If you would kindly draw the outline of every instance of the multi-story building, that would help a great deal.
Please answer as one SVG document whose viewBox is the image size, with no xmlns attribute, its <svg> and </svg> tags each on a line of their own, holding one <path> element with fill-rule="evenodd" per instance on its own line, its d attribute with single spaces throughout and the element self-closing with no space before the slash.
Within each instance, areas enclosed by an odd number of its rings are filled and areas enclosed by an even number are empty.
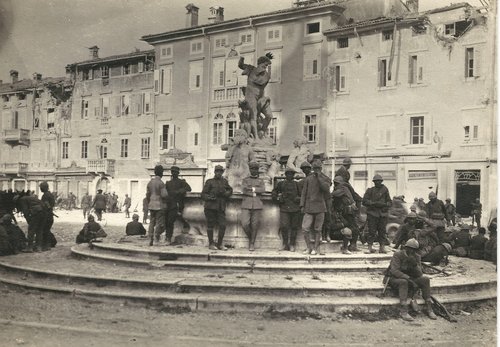
<svg viewBox="0 0 500 347">
<path fill-rule="evenodd" d="M 329 113 L 330 149 L 338 157 L 350 156 L 354 163 L 352 167 L 354 186 L 361 193 L 370 185 L 373 174 L 381 174 L 392 195 L 404 194 L 409 201 L 418 196 L 426 199 L 430 190 L 437 191 L 440 199 L 451 198 L 456 204 L 458 214 L 469 215 L 472 201 L 479 196 L 483 204 L 485 220 L 497 203 L 496 104 L 494 58 L 495 11 L 481 12 L 463 3 L 429 11 L 418 16 L 382 18 L 349 24 L 326 30 L 324 34 L 328 38 L 329 94 L 328 109 Z"/>
<path fill-rule="evenodd" d="M 67 135 L 71 113 L 71 96 L 72 86 L 69 80 L 64 77 L 56 78 L 42 78 L 41 74 L 35 73 L 32 79 L 25 79 L 19 80 L 18 71 L 10 70 L 11 82 L 0 84 L 0 110 L 1 114 L 0 123 L 0 189 L 29 190 L 39 192 L 39 183 L 44 180 L 48 182 L 51 190 L 57 190 L 57 170 L 61 153 L 60 138 Z"/>
<path fill-rule="evenodd" d="M 132 198 L 132 207 L 141 206 L 147 183 L 150 178 L 148 168 L 152 167 L 157 158 L 153 159 L 154 129 L 155 122 L 153 84 L 154 80 L 154 51 L 137 51 L 130 53 L 102 58 L 98 57 L 98 46 L 90 47 L 91 56 L 89 60 L 70 64 L 65 67 L 74 82 L 72 112 L 69 135 L 61 138 L 60 172 L 64 172 L 64 178 L 70 191 L 79 197 L 88 191 L 92 195 L 99 188 L 106 192 L 116 192 L 122 200 L 126 193 Z"/>
<path fill-rule="evenodd" d="M 296 138 L 305 136 L 314 152 L 324 152 L 327 145 L 327 87 L 323 72 L 328 63 L 327 42 L 323 32 L 341 23 L 378 16 L 407 12 L 401 1 L 378 0 L 370 1 L 353 0 L 340 5 L 329 1 L 299 2 L 292 8 L 238 19 L 224 20 L 223 7 L 211 7 L 212 16 L 210 24 L 198 25 L 198 8 L 191 4 L 187 6 L 187 28 L 162 33 L 143 36 L 143 40 L 154 46 L 156 57 L 155 84 L 156 125 L 159 156 L 174 147 L 193 154 L 195 162 L 201 166 L 207 166 L 210 174 L 214 165 L 224 161 L 224 152 L 220 146 L 228 143 L 239 126 L 238 100 L 243 97 L 241 87 L 246 85 L 246 76 L 242 76 L 238 64 L 239 57 L 245 57 L 245 63 L 256 65 L 257 59 L 268 52 L 272 53 L 271 80 L 266 89 L 266 93 L 271 99 L 271 105 L 274 116 L 268 134 L 276 145 L 276 151 L 282 154 L 289 154 Z"/>
</svg>

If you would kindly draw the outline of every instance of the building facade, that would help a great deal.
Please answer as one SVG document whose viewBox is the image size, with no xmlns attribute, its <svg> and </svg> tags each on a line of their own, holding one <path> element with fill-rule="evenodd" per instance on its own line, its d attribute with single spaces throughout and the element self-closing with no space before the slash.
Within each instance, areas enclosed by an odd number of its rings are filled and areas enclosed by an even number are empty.
<svg viewBox="0 0 500 347">
<path fill-rule="evenodd" d="M 155 56 L 153 51 L 141 51 L 102 58 L 98 57 L 98 47 L 90 48 L 91 56 L 88 60 L 67 65 L 66 70 L 74 82 L 72 112 L 69 134 L 61 138 L 62 155 L 60 161 L 60 172 L 64 172 L 64 180 L 76 196 L 80 198 L 86 191 L 93 196 L 98 188 L 109 193 L 116 192 L 122 202 L 126 193 L 132 198 L 132 207 L 141 209 L 147 183 L 150 178 L 148 168 L 152 167 L 155 160 L 152 155 L 155 121 L 153 85 Z"/>
<path fill-rule="evenodd" d="M 355 188 L 362 193 L 370 184 L 373 174 L 381 174 L 392 195 L 405 195 L 407 200 L 412 201 L 414 197 L 423 197 L 426 201 L 429 191 L 435 191 L 442 200 L 449 197 L 456 205 L 458 214 L 469 215 L 473 200 L 480 197 L 484 208 L 483 219 L 489 218 L 490 211 L 497 206 L 497 148 L 495 87 L 494 46 L 495 21 L 490 12 L 480 12 L 466 4 L 458 4 L 414 16 L 386 18 L 355 23 L 335 28 L 325 32 L 329 45 L 328 51 L 330 75 L 329 114 L 332 136 L 330 146 L 336 157 L 350 156 L 353 160 L 352 169 Z"/>
<path fill-rule="evenodd" d="M 11 82 L 0 84 L 0 110 L 1 114 L 0 123 L 1 134 L 0 149 L 0 189 L 29 190 L 39 193 L 39 182 L 47 181 L 51 190 L 57 190 L 57 177 L 61 154 L 60 139 L 67 135 L 71 113 L 71 104 L 72 86 L 70 80 L 63 77 L 59 78 L 42 78 L 41 74 L 35 73 L 32 79 L 20 79 L 16 70 L 10 70 Z"/>
</svg>

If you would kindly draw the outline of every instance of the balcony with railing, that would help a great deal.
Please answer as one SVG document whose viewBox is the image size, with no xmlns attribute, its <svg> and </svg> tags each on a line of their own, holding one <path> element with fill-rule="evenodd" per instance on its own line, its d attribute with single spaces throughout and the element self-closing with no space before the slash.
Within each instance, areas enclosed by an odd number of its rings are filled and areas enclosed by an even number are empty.
<svg viewBox="0 0 500 347">
<path fill-rule="evenodd" d="M 14 162 L 16 163 L 5 163 L 1 164 L 0 168 L 1 170 L 4 174 L 15 175 L 19 175 L 24 174 L 27 172 L 28 168 L 28 163 Z"/>
<path fill-rule="evenodd" d="M 16 145 L 24 145 L 28 146 L 30 142 L 30 130 L 24 129 L 8 129 L 3 131 L 3 137 L 5 142 L 13 146 Z"/>
<path fill-rule="evenodd" d="M 233 101 L 243 98 L 243 94 L 241 88 L 242 87 L 236 86 L 235 87 L 219 88 L 217 88 L 213 90 L 212 101 L 216 102 Z"/>
<path fill-rule="evenodd" d="M 102 174 L 110 176 L 113 176 L 115 171 L 115 160 L 109 159 L 93 159 L 91 160 L 87 160 L 87 165 L 86 172 L 89 173 Z"/>
</svg>

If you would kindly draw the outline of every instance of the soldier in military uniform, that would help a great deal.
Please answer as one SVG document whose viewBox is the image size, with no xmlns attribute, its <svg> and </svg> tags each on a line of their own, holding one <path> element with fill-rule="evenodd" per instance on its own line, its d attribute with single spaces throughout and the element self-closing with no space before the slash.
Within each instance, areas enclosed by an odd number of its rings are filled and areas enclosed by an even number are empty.
<svg viewBox="0 0 500 347">
<path fill-rule="evenodd" d="M 426 211 L 429 218 L 436 229 L 437 235 L 440 242 L 445 242 L 445 229 L 446 223 L 445 221 L 449 219 L 448 216 L 447 211 L 444 204 L 442 200 L 437 199 L 437 196 L 435 192 L 429 192 L 429 201 L 426 205 Z"/>
<path fill-rule="evenodd" d="M 263 204 L 259 196 L 265 192 L 265 185 L 263 180 L 259 176 L 259 164 L 256 162 L 249 162 L 250 175 L 242 180 L 242 192 L 244 196 L 242 201 L 240 218 L 242 227 L 249 240 L 249 251 L 255 251 L 255 242 L 262 215 Z"/>
<path fill-rule="evenodd" d="M 279 182 L 273 190 L 272 195 L 273 200 L 279 204 L 280 208 L 280 232 L 281 230 L 283 244 L 280 250 L 289 250 L 294 252 L 297 232 L 300 227 L 301 218 L 300 211 L 300 196 L 301 192 L 299 188 L 299 183 L 294 180 L 295 171 L 292 167 L 285 170 L 285 175 L 286 179 Z"/>
<path fill-rule="evenodd" d="M 221 165 L 216 165 L 214 170 L 215 176 L 205 182 L 201 195 L 202 200 L 204 200 L 204 212 L 207 222 L 207 233 L 209 244 L 209 249 L 214 250 L 224 250 L 223 240 L 226 227 L 226 220 L 225 213 L 227 201 L 234 191 L 226 179 L 222 177 L 224 169 Z M 218 241 L 216 245 L 214 242 L 214 228 L 217 224 L 218 228 Z"/>
<path fill-rule="evenodd" d="M 171 166 L 171 180 L 166 182 L 165 186 L 168 193 L 167 201 L 166 222 L 166 243 L 170 244 L 173 233 L 174 225 L 176 219 L 180 219 L 186 229 L 190 225 L 182 218 L 182 214 L 184 207 L 184 200 L 186 193 L 191 191 L 190 185 L 183 179 L 179 179 L 180 169 L 178 166 Z"/>
<path fill-rule="evenodd" d="M 421 259 L 417 252 L 419 245 L 417 240 L 413 239 L 409 239 L 402 250 L 395 252 L 391 260 L 384 282 L 388 280 L 391 287 L 398 290 L 400 302 L 400 312 L 401 318 L 407 321 L 412 321 L 415 319 L 408 314 L 408 297 L 413 297 L 413 294 L 420 288 L 422 292 L 422 296 L 425 301 L 425 311 L 430 319 L 436 320 L 437 318 L 432 309 L 431 295 L 430 290 L 430 279 L 422 274 Z M 416 302 L 412 300 L 410 304 L 415 311 L 419 308 Z"/>
<path fill-rule="evenodd" d="M 390 243 L 389 242 L 386 235 L 386 228 L 388 213 L 388 211 L 392 204 L 392 201 L 388 190 L 386 186 L 382 184 L 384 178 L 377 174 L 372 178 L 375 186 L 367 189 L 362 201 L 363 205 L 367 207 L 367 215 L 368 231 L 369 233 L 367 242 L 368 244 L 368 253 L 373 253 L 377 252 L 373 248 L 373 242 L 378 238 L 379 246 L 379 253 L 387 253 L 385 249 L 385 245 Z"/>
</svg>

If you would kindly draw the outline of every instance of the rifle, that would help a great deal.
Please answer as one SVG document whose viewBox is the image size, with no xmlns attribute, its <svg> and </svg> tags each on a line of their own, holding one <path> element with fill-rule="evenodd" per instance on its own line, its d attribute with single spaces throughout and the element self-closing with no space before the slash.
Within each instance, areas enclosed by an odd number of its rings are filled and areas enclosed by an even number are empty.
<svg viewBox="0 0 500 347">
<path fill-rule="evenodd" d="M 432 306 L 434 309 L 436 314 L 442 317 L 451 322 L 457 322 L 457 319 L 451 315 L 444 305 L 439 302 L 435 297 L 431 295 Z"/>
<path fill-rule="evenodd" d="M 450 276 L 451 274 L 447 272 L 442 269 L 437 268 L 431 265 L 427 264 L 423 262 L 421 262 L 422 266 L 424 266 L 428 268 L 438 272 L 439 273 L 441 273 L 446 276 Z"/>
</svg>

